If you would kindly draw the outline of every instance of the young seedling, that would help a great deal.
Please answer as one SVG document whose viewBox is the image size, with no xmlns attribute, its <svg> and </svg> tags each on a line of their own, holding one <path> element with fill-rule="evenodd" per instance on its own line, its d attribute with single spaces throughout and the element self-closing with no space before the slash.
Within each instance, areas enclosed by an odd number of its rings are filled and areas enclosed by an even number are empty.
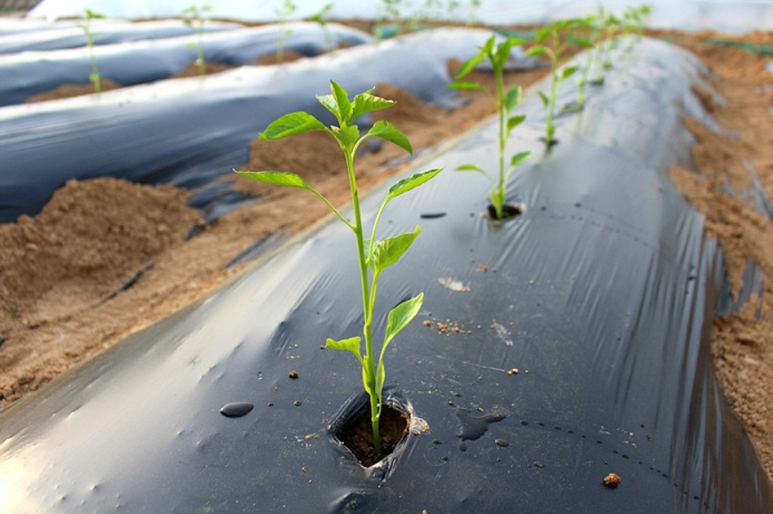
<svg viewBox="0 0 773 514">
<path fill-rule="evenodd" d="M 612 49 L 616 42 L 616 34 L 621 27 L 622 21 L 617 17 L 607 11 L 604 11 L 605 15 L 602 19 L 603 25 L 602 29 L 603 33 L 603 45 L 604 55 L 603 66 L 605 69 L 609 69 L 613 67 L 612 54 Z"/>
<path fill-rule="evenodd" d="M 326 126 L 314 116 L 305 112 L 290 113 L 271 123 L 259 137 L 264 140 L 273 140 L 311 131 L 323 131 L 333 136 L 344 154 L 350 189 L 354 221 L 350 221 L 319 192 L 310 186 L 299 176 L 292 173 L 273 171 L 246 171 L 236 172 L 246 177 L 270 184 L 299 188 L 310 192 L 320 198 L 342 222 L 354 233 L 356 244 L 362 295 L 364 351 L 362 345 L 362 337 L 356 336 L 341 340 L 327 339 L 325 347 L 352 353 L 360 364 L 364 389 L 369 395 L 374 450 L 377 460 L 381 454 L 379 423 L 383 403 L 382 394 L 386 373 L 384 358 L 387 347 L 398 333 L 407 326 L 420 310 L 423 302 L 423 293 L 398 305 L 389 312 L 386 330 L 377 360 L 373 334 L 374 313 L 379 279 L 384 271 L 400 259 L 410 247 L 421 231 L 418 225 L 414 231 L 386 238 L 380 241 L 376 240 L 378 225 L 385 207 L 391 201 L 425 183 L 440 173 L 441 169 L 430 170 L 399 181 L 389 189 L 378 211 L 368 240 L 362 220 L 358 188 L 355 174 L 354 159 L 359 147 L 366 139 L 376 137 L 395 144 L 412 154 L 412 148 L 406 136 L 389 122 L 379 120 L 363 135 L 354 121 L 362 114 L 391 107 L 395 102 L 372 95 L 370 90 L 349 99 L 348 91 L 331 80 L 331 94 L 317 97 L 320 103 L 335 116 L 339 126 Z"/>
<path fill-rule="evenodd" d="M 335 49 L 335 47 L 329 30 L 327 24 L 326 16 L 333 7 L 333 3 L 328 3 L 321 8 L 318 12 L 309 17 L 309 21 L 315 22 L 319 25 L 323 32 L 327 49 L 332 53 Z"/>
<path fill-rule="evenodd" d="M 287 28 L 286 23 L 290 16 L 296 11 L 297 7 L 292 0 L 283 0 L 283 3 L 281 7 L 276 9 L 275 12 L 279 18 L 280 30 L 277 40 L 277 47 L 276 60 L 279 65 L 284 61 L 284 45 L 286 37 L 292 33 L 291 29 Z"/>
<path fill-rule="evenodd" d="M 470 8 L 468 21 L 468 25 L 470 26 L 474 25 L 479 22 L 477 17 L 477 13 L 482 4 L 482 0 L 470 0 Z"/>
<path fill-rule="evenodd" d="M 204 14 L 212 10 L 210 5 L 204 5 L 199 8 L 197 4 L 193 3 L 192 5 L 182 10 L 183 19 L 183 23 L 195 31 L 196 35 L 196 41 L 188 44 L 188 46 L 196 50 L 197 56 L 196 63 L 198 67 L 200 76 L 206 75 L 206 67 L 204 57 L 203 36 L 203 32 L 205 21 Z"/>
<path fill-rule="evenodd" d="M 105 19 L 107 16 L 86 8 L 84 11 L 86 18 L 85 23 L 79 23 L 76 25 L 83 30 L 86 37 L 87 45 L 89 51 L 92 68 L 92 72 L 89 76 L 89 80 L 94 84 L 96 94 L 99 96 L 101 93 L 101 78 L 98 69 L 94 49 L 93 38 L 96 33 L 92 31 L 91 26 L 92 19 Z"/>
<path fill-rule="evenodd" d="M 597 43 L 600 38 L 600 29 L 595 15 L 589 15 L 578 22 L 578 26 L 585 28 L 586 35 L 582 37 L 575 36 L 572 41 L 577 45 L 586 48 L 586 61 L 579 80 L 577 83 L 578 89 L 578 95 L 576 104 L 566 108 L 573 110 L 582 110 L 584 106 L 586 88 L 589 81 L 590 75 L 595 53 L 594 51 Z"/>
<path fill-rule="evenodd" d="M 651 12 L 651 9 L 648 5 L 644 4 L 637 7 L 629 6 L 625 9 L 622 24 L 622 29 L 628 40 L 626 51 L 630 52 L 634 46 L 642 38 L 644 24 L 647 17 Z"/>
<path fill-rule="evenodd" d="M 563 63 L 562 56 L 571 43 L 573 32 L 580 24 L 580 19 L 566 19 L 557 21 L 543 27 L 537 31 L 534 37 L 536 44 L 527 51 L 527 56 L 548 56 L 550 60 L 552 69 L 550 90 L 549 95 L 539 90 L 538 93 L 543 102 L 545 110 L 545 117 L 546 127 L 544 139 L 545 143 L 548 148 L 558 142 L 554 139 L 555 131 L 554 121 L 557 97 L 561 84 L 578 70 L 579 66 L 574 65 L 559 69 Z M 544 44 L 548 38 L 552 39 L 550 45 Z M 564 110 L 558 112 L 559 116 Z"/>
<path fill-rule="evenodd" d="M 522 44 L 522 40 L 509 37 L 496 45 L 496 37 L 492 36 L 480 49 L 479 53 L 464 63 L 458 71 L 453 82 L 448 87 L 455 89 L 480 89 L 486 92 L 497 106 L 498 112 L 499 134 L 499 159 L 498 180 L 496 181 L 479 166 L 472 164 L 466 164 L 458 167 L 457 170 L 478 172 L 485 176 L 493 186 L 490 192 L 490 199 L 497 220 L 506 217 L 504 210 L 506 197 L 506 185 L 515 168 L 525 162 L 531 154 L 530 150 L 512 155 L 509 165 L 505 167 L 505 149 L 507 140 L 512 131 L 525 120 L 525 115 L 512 115 L 513 110 L 520 104 L 523 89 L 518 85 L 506 91 L 504 80 L 504 69 L 513 47 Z M 496 90 L 492 92 L 486 89 L 478 82 L 461 80 L 485 60 L 488 60 L 494 71 Z"/>
</svg>

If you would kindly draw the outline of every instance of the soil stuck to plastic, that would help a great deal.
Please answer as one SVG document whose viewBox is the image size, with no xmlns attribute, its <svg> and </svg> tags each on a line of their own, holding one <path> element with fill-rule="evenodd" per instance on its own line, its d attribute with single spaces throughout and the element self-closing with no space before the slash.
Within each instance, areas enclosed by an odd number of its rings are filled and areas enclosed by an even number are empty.
<svg viewBox="0 0 773 514">
<path fill-rule="evenodd" d="M 190 228 L 200 223 L 201 214 L 187 207 L 188 193 L 161 186 L 138 186 L 121 180 L 104 179 L 70 183 L 58 191 L 51 203 L 70 207 L 46 207 L 57 216 L 42 214 L 0 227 L 0 409 L 133 333 L 151 325 L 208 293 L 245 265 L 225 267 L 234 257 L 271 233 L 297 233 L 328 214 L 324 205 L 303 195 L 289 195 L 281 188 L 250 192 L 261 196 L 261 201 L 228 214 L 190 240 L 184 239 Z M 750 300 L 748 309 L 716 320 L 713 344 L 718 377 L 729 402 L 749 432 L 773 478 L 773 405 L 770 401 L 773 372 L 773 222 L 736 197 L 726 193 L 729 182 L 737 192 L 745 189 L 751 177 L 746 162 L 754 169 L 768 198 L 773 197 L 773 88 L 773 74 L 765 69 L 771 59 L 739 48 L 708 44 L 708 37 L 770 45 L 773 41 L 771 32 L 732 36 L 706 32 L 693 34 L 660 33 L 697 54 L 713 73 L 707 80 L 725 101 L 714 103 L 710 94 L 700 95 L 727 135 L 712 134 L 693 120 L 686 120 L 698 140 L 693 152 L 702 175 L 675 169 L 671 176 L 688 199 L 707 216 L 708 237 L 717 237 L 722 244 L 734 292 L 740 290 L 746 258 L 751 257 L 765 274 L 763 297 Z M 427 106 L 392 86 L 378 85 L 376 93 L 399 103 L 382 114 L 407 134 L 416 151 L 435 146 L 496 112 L 490 100 L 481 91 L 464 91 L 472 102 L 449 111 Z M 364 191 L 400 169 L 389 164 L 406 154 L 390 144 L 357 158 L 357 167 Z M 348 183 L 341 179 L 343 159 L 338 154 L 339 164 L 330 169 L 304 168 L 304 178 L 340 206 L 348 201 Z M 254 145 L 250 163 L 244 169 L 262 169 L 259 156 L 273 154 L 280 163 L 299 154 L 299 144 L 276 145 L 264 153 L 260 145 L 279 142 L 260 141 Z M 507 85 L 529 86 L 546 75 L 546 70 L 507 73 Z M 492 85 L 491 75 L 475 72 L 469 79 Z M 241 178 L 235 186 L 253 189 L 259 183 Z M 103 245 L 96 251 L 83 239 L 84 235 Z M 320 157 L 329 150 L 322 148 L 310 152 Z M 449 65 L 453 74 L 459 62 Z"/>
<path fill-rule="evenodd" d="M 382 409 L 379 426 L 381 445 L 381 456 L 376 456 L 374 450 L 372 428 L 370 417 L 370 408 L 369 404 L 364 408 L 358 411 L 335 432 L 335 437 L 340 441 L 355 455 L 362 466 L 369 467 L 391 454 L 399 442 L 408 434 L 409 420 L 408 414 L 385 404 Z"/>
</svg>

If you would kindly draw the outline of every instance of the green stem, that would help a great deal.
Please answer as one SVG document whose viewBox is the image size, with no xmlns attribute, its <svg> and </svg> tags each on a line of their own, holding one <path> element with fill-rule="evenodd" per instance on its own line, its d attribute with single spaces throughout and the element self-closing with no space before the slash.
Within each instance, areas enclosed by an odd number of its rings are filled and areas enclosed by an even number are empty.
<svg viewBox="0 0 773 514">
<path fill-rule="evenodd" d="M 368 277 L 368 270 L 363 233 L 363 227 L 354 167 L 354 148 L 346 148 L 345 155 L 355 221 L 354 225 L 360 269 L 364 322 L 363 334 L 365 339 L 365 349 L 366 353 L 363 360 L 363 365 L 366 369 L 366 375 L 369 379 L 368 390 L 370 396 L 371 418 L 373 437 L 374 452 L 377 458 L 381 455 L 381 450 L 379 424 L 381 401 L 376 390 L 376 370 L 374 366 L 372 332 L 373 301 L 371 301 Z"/>
<path fill-rule="evenodd" d="M 93 38 L 89 28 L 86 32 L 87 41 L 87 45 L 89 49 L 90 58 L 92 67 L 92 74 L 90 78 L 94 84 L 97 95 L 101 95 L 101 81 L 98 70 L 95 56 L 94 51 Z"/>
<path fill-rule="evenodd" d="M 503 215 L 504 189 L 505 189 L 504 180 L 505 152 L 507 136 L 505 122 L 505 114 L 506 107 L 504 104 L 504 89 L 503 70 L 500 68 L 495 68 L 496 83 L 499 117 L 499 174 L 498 189 L 494 205 L 498 219 L 502 219 Z"/>
</svg>

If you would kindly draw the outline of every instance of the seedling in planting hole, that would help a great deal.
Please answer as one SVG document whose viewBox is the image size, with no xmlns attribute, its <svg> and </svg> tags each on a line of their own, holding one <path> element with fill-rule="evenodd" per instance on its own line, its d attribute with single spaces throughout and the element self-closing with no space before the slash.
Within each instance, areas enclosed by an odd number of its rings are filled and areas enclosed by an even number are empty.
<svg viewBox="0 0 773 514">
<path fill-rule="evenodd" d="M 296 11 L 297 7 L 291 0 L 284 0 L 281 8 L 275 9 L 275 12 L 279 18 L 280 30 L 277 40 L 277 47 L 276 60 L 278 64 L 282 64 L 284 57 L 284 44 L 286 37 L 292 33 L 292 30 L 286 27 L 286 23 L 289 17 Z"/>
<path fill-rule="evenodd" d="M 548 56 L 552 66 L 550 90 L 549 95 L 539 90 L 538 93 L 544 104 L 546 128 L 544 139 L 547 148 L 558 142 L 554 138 L 555 132 L 554 119 L 556 115 L 555 106 L 560 86 L 564 81 L 575 73 L 579 67 L 575 65 L 559 69 L 562 63 L 562 55 L 570 44 L 573 31 L 581 24 L 579 19 L 567 19 L 565 20 L 558 20 L 549 25 L 544 26 L 535 33 L 534 40 L 537 44 L 531 47 L 527 52 L 527 56 Z M 549 36 L 551 40 L 551 46 L 543 44 Z"/>
<path fill-rule="evenodd" d="M 85 23 L 79 23 L 76 25 L 83 30 L 86 37 L 92 68 L 92 72 L 89 76 L 90 81 L 94 84 L 95 91 L 99 96 L 101 93 L 101 78 L 98 69 L 94 52 L 93 38 L 95 34 L 91 29 L 91 21 L 95 19 L 105 19 L 107 16 L 86 8 L 84 11 L 86 18 Z"/>
<path fill-rule="evenodd" d="M 645 20 L 652 10 L 648 5 L 644 4 L 637 7 L 629 6 L 625 9 L 622 22 L 623 28 L 623 33 L 628 37 L 628 44 L 625 51 L 630 52 L 634 46 L 642 37 Z"/>
<path fill-rule="evenodd" d="M 523 89 L 518 85 L 506 91 L 504 81 L 504 68 L 510 56 L 512 48 L 523 43 L 524 41 L 510 37 L 495 45 L 496 36 L 492 36 L 480 49 L 479 53 L 464 63 L 458 71 L 453 82 L 448 87 L 455 89 L 480 89 L 486 92 L 497 105 L 499 128 L 499 160 L 498 181 L 494 181 L 482 168 L 473 164 L 466 164 L 458 167 L 457 170 L 478 172 L 485 176 L 491 183 L 493 187 L 490 192 L 490 199 L 495 212 L 496 219 L 501 219 L 505 217 L 504 208 L 506 193 L 506 185 L 515 168 L 527 160 L 531 154 L 530 150 L 513 155 L 506 170 L 505 163 L 505 149 L 507 140 L 513 129 L 522 123 L 525 119 L 525 115 L 512 115 L 513 110 L 520 104 Z M 493 93 L 487 90 L 478 82 L 461 80 L 484 60 L 488 60 L 494 69 L 496 89 Z"/>
<path fill-rule="evenodd" d="M 318 12 L 309 17 L 309 21 L 315 22 L 319 25 L 323 32 L 327 49 L 332 53 L 335 49 L 333 42 L 327 23 L 326 17 L 328 13 L 333 7 L 333 3 L 328 3 L 321 8 Z"/>
<path fill-rule="evenodd" d="M 363 135 L 354 121 L 366 113 L 391 107 L 395 102 L 372 95 L 370 90 L 349 99 L 348 92 L 331 79 L 331 94 L 317 97 L 321 104 L 335 116 L 339 126 L 326 126 L 314 116 L 305 112 L 294 112 L 281 117 L 270 124 L 259 138 L 265 140 L 273 140 L 311 131 L 325 131 L 335 138 L 344 155 L 350 188 L 354 221 L 350 221 L 319 192 L 308 185 L 297 174 L 275 171 L 241 171 L 237 173 L 249 178 L 272 184 L 304 189 L 319 197 L 355 235 L 362 294 L 364 354 L 362 350 L 362 337 L 357 336 L 339 340 L 328 338 L 325 348 L 351 352 L 361 364 L 363 385 L 370 398 L 371 418 L 374 450 L 377 460 L 381 454 L 379 423 L 382 406 L 382 392 L 386 374 L 384 363 L 385 352 L 390 342 L 418 314 L 423 302 L 423 293 L 396 306 L 389 314 L 385 333 L 377 360 L 374 353 L 373 327 L 378 281 L 383 271 L 400 259 L 410 247 L 421 231 L 418 225 L 414 231 L 376 241 L 377 228 L 385 207 L 391 200 L 420 186 L 439 174 L 442 169 L 433 169 L 399 181 L 389 189 L 377 213 L 369 238 L 365 238 L 354 166 L 355 153 L 367 138 L 377 137 L 393 143 L 412 154 L 412 148 L 406 136 L 389 122 L 379 120 Z"/>
<path fill-rule="evenodd" d="M 196 63 L 198 67 L 200 76 L 206 75 L 206 69 L 204 57 L 203 38 L 203 30 L 205 22 L 203 15 L 211 10 L 211 5 L 203 5 L 200 9 L 196 3 L 194 3 L 182 11 L 183 18 L 183 23 L 195 31 L 196 35 L 196 41 L 188 44 L 188 46 L 196 50 L 197 56 Z"/>
<path fill-rule="evenodd" d="M 576 104 L 566 108 L 570 110 L 582 110 L 584 106 L 586 88 L 589 81 L 590 73 L 594 58 L 594 51 L 596 44 L 600 38 L 600 31 L 596 15 L 589 15 L 585 18 L 578 21 L 578 25 L 586 28 L 587 36 L 583 37 L 574 36 L 573 41 L 576 45 L 586 48 L 586 61 L 579 80 L 577 83 L 578 87 L 578 95 Z"/>
<path fill-rule="evenodd" d="M 608 69 L 613 67 L 612 54 L 612 49 L 616 42 L 616 32 L 621 29 L 622 22 L 620 19 L 602 8 L 602 15 L 601 19 L 602 23 L 603 41 L 602 46 L 604 54 L 603 67 Z"/>
</svg>

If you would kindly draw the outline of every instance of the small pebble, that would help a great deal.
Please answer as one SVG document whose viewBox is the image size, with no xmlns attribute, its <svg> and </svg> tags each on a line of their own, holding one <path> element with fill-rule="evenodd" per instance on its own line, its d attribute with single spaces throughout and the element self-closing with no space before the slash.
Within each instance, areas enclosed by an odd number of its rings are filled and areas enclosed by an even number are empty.
<svg viewBox="0 0 773 514">
<path fill-rule="evenodd" d="M 298 400 L 297 400 L 293 402 L 293 405 L 296 406 L 301 406 L 302 404 L 302 402 Z"/>
<path fill-rule="evenodd" d="M 619 486 L 621 482 L 621 478 L 615 473 L 610 473 L 604 478 L 603 483 L 607 486 L 611 488 L 615 488 Z"/>
<path fill-rule="evenodd" d="M 509 442 L 503 439 L 496 439 L 495 442 L 496 445 L 501 447 L 505 448 L 509 446 Z"/>
<path fill-rule="evenodd" d="M 291 371 L 289 374 L 289 378 L 293 379 L 297 379 L 299 376 L 297 372 L 295 371 Z"/>
</svg>

